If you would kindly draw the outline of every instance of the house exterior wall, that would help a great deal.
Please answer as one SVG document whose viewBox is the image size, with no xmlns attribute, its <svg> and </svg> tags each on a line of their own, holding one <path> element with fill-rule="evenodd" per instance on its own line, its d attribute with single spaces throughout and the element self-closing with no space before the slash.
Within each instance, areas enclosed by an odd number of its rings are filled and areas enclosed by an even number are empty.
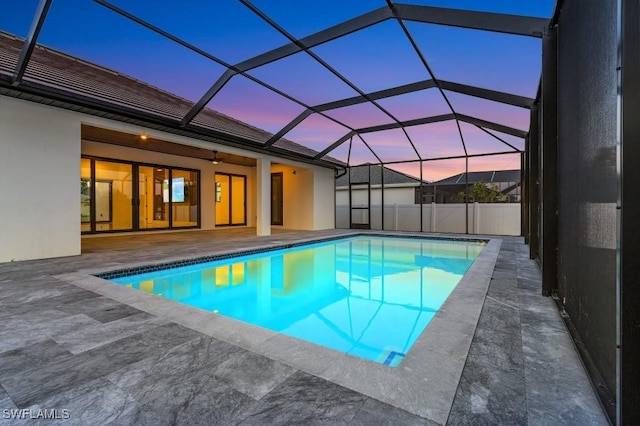
<svg viewBox="0 0 640 426">
<path fill-rule="evenodd" d="M 201 219 L 201 229 L 215 229 L 215 172 L 243 175 L 247 177 L 247 226 L 255 226 L 256 209 L 255 176 L 255 167 L 247 167 L 222 163 L 215 165 L 208 161 L 200 159 L 179 156 L 96 142 L 83 140 L 81 154 L 85 155 L 130 161 L 147 163 L 200 170 L 200 197 Z"/>
<path fill-rule="evenodd" d="M 81 129 L 83 124 L 134 134 L 145 133 L 151 138 L 254 158 L 270 159 L 272 172 L 283 171 L 285 228 L 307 230 L 334 228 L 334 183 L 333 170 L 288 160 L 285 165 L 281 159 L 156 130 L 12 98 L 0 96 L 0 214 L 0 262 L 78 255 L 81 250 L 80 163 L 81 155 L 200 170 L 200 195 L 201 229 L 215 228 L 215 173 L 220 172 L 247 175 L 247 226 L 256 226 L 257 198 L 256 168 L 222 163 L 215 165 L 205 160 L 178 156 L 103 143 L 81 140 Z M 264 194 L 270 198 L 269 185 L 265 185 Z"/>
<path fill-rule="evenodd" d="M 309 230 L 313 229 L 314 209 L 313 190 L 309 190 L 313 185 L 313 170 L 299 167 L 293 167 L 281 164 L 273 164 L 271 168 L 271 173 L 276 173 L 281 172 L 283 176 L 283 223 L 282 228 L 289 229 Z"/>
<path fill-rule="evenodd" d="M 314 175 L 314 225 L 313 230 L 331 229 L 335 228 L 335 199 L 334 192 L 335 185 L 334 170 L 316 168 Z"/>
<path fill-rule="evenodd" d="M 81 122 L 71 112 L 14 99 L 0 96 L 0 262 L 76 255 L 80 253 L 80 197 L 79 174 Z"/>
</svg>

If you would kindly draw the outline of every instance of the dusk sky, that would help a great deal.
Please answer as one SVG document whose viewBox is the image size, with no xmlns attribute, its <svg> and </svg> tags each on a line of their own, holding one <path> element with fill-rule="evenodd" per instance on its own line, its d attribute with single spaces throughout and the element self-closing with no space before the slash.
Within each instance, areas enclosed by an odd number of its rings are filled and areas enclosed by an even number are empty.
<svg viewBox="0 0 640 426">
<path fill-rule="evenodd" d="M 39 43 L 123 73 L 195 102 L 205 93 L 225 68 L 137 24 L 90 0 L 54 0 L 39 38 Z M 538 86 L 541 63 L 541 39 L 418 23 L 407 22 L 408 28 L 438 79 L 534 97 Z M 218 0 L 181 2 L 157 0 L 112 0 L 113 4 L 232 64 L 288 43 L 288 39 L 272 28 L 240 2 Z M 311 49 L 319 56 L 366 93 L 424 80 L 430 77 L 396 21 L 390 20 Z M 358 95 L 355 91 L 324 68 L 307 53 L 298 53 L 282 60 L 251 70 L 250 74 L 311 106 Z M 235 76 L 207 106 L 274 134 L 302 111 L 303 107 L 241 76 Z M 253 0 L 252 3 L 296 37 L 302 37 L 385 5 L 385 0 L 329 1 L 304 1 Z M 551 18 L 556 0 L 412 0 L 405 3 Z M 456 112 L 524 130 L 530 125 L 528 110 L 450 92 L 446 92 Z M 406 128 L 423 159 L 464 154 L 455 121 Z M 401 121 L 451 112 L 436 88 L 423 91 L 380 100 L 379 104 Z M 322 150 L 350 130 L 315 113 L 285 137 L 316 150 Z M 411 160 L 418 158 L 401 129 L 363 134 L 363 138 L 384 161 Z M 38 0 L 5 1 L 0 19 L 0 30 L 23 37 L 27 35 Z M 388 116 L 370 103 L 326 112 L 330 116 L 354 129 L 393 122 Z M 511 149 L 475 126 L 461 123 L 468 153 L 501 152 Z M 434 180 L 464 171 L 464 159 L 423 163 L 423 178 Z M 517 155 L 469 159 L 470 170 L 485 170 L 519 168 L 521 158 Z M 358 138 L 353 138 L 351 164 L 378 162 Z M 492 132 L 520 150 L 525 145 L 522 139 Z M 329 155 L 344 161 L 347 159 L 348 147 L 347 142 Z M 419 176 L 419 164 L 393 167 Z"/>
</svg>

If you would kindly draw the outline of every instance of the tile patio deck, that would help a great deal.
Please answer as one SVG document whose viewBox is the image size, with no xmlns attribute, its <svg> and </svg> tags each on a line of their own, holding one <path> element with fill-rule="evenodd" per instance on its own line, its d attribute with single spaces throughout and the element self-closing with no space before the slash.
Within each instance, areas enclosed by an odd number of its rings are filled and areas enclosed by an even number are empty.
<svg viewBox="0 0 640 426">
<path fill-rule="evenodd" d="M 321 362 L 328 349 L 287 341 L 275 333 L 242 326 L 227 319 L 211 320 L 211 314 L 128 289 L 112 290 L 116 286 L 89 276 L 88 272 L 112 270 L 257 247 L 267 247 L 321 237 L 347 234 L 351 231 L 294 232 L 278 231 L 266 238 L 254 237 L 254 229 L 237 229 L 83 238 L 83 255 L 74 257 L 0 264 L 0 418 L 6 409 L 68 409 L 71 417 L 62 424 L 243 424 L 348 424 L 352 425 L 471 424 L 607 424 L 554 301 L 540 296 L 540 274 L 519 237 L 494 239 L 495 253 L 468 340 L 459 339 L 457 349 L 438 365 L 401 364 L 397 371 L 414 367 L 413 399 L 406 403 L 395 397 L 390 384 L 358 376 L 351 359 L 332 365 Z M 442 370 L 447 362 L 459 366 L 445 383 L 421 381 L 421 369 Z M 452 332 L 434 324 L 431 334 L 450 340 Z M 426 408 L 432 401 L 444 401 L 437 411 L 421 407 L 421 400 Z M 28 424 L 33 422 L 1 419 L 0 423 Z M 437 396 L 440 387 L 450 389 L 443 399 Z M 449 321 L 452 331 L 462 327 L 457 321 Z M 358 360 L 366 372 L 370 363 Z M 430 351 L 417 345 L 412 351 Z"/>
</svg>

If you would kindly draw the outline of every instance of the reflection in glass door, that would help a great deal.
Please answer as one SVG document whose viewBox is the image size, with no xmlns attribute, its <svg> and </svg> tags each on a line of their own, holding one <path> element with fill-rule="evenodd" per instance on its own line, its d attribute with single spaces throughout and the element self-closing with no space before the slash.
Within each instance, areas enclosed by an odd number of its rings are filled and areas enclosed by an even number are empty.
<svg viewBox="0 0 640 426">
<path fill-rule="evenodd" d="M 95 214 L 97 219 L 96 221 L 100 227 L 103 223 L 110 228 L 106 229 L 111 229 L 110 225 L 112 221 L 113 205 L 112 201 L 113 187 L 112 181 L 100 181 L 96 180 L 95 185 Z"/>
<path fill-rule="evenodd" d="M 169 200 L 163 200 L 163 183 L 169 179 L 169 170 L 165 168 L 145 166 L 139 166 L 139 197 L 140 201 L 138 215 L 139 213 L 139 229 L 169 228 Z"/>
<path fill-rule="evenodd" d="M 91 161 L 88 159 L 81 159 L 80 182 L 80 189 L 81 193 L 80 197 L 81 207 L 80 205 L 81 223 L 81 232 L 87 232 L 92 231 L 91 227 L 92 219 L 92 195 L 91 178 L 92 174 L 91 169 Z"/>
<path fill-rule="evenodd" d="M 216 226 L 246 225 L 246 176 L 220 173 L 216 173 L 215 180 L 215 193 L 216 207 L 215 211 L 216 217 Z"/>
<path fill-rule="evenodd" d="M 171 178 L 171 185 L 172 225 L 174 227 L 190 227 L 197 226 L 198 222 L 198 192 L 198 174 L 194 171 L 172 169 Z M 167 188 L 168 190 L 168 181 L 166 181 Z"/>
<path fill-rule="evenodd" d="M 277 173 L 271 173 L 271 225 L 283 225 L 283 175 L 282 171 Z"/>
<path fill-rule="evenodd" d="M 230 199 L 230 176 L 216 173 L 215 178 L 215 203 L 216 201 L 215 216 L 216 226 L 230 225 L 230 212 L 231 208 Z"/>
<path fill-rule="evenodd" d="M 242 176 L 235 176 L 231 175 L 231 225 L 246 225 L 246 177 Z"/>
<path fill-rule="evenodd" d="M 132 165 L 120 163 L 104 161 L 95 161 L 95 212 L 96 230 L 131 230 L 133 227 L 133 205 L 132 201 L 133 195 L 133 186 Z"/>
</svg>

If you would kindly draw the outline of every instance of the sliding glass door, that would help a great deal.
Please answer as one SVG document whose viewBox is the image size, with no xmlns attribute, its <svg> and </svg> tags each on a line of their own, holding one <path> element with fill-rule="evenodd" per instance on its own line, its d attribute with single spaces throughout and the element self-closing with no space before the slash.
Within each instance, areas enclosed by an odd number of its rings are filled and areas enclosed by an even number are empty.
<svg viewBox="0 0 640 426">
<path fill-rule="evenodd" d="M 169 180 L 169 169 L 162 167 L 139 166 L 138 178 L 139 180 L 139 195 L 140 203 L 138 211 L 139 229 L 146 229 L 169 228 L 169 202 L 163 198 L 163 188 L 164 182 Z"/>
<path fill-rule="evenodd" d="M 246 225 L 246 176 L 221 173 L 216 173 L 215 178 L 216 226 L 237 226 Z"/>
<path fill-rule="evenodd" d="M 171 197 L 173 227 L 193 227 L 198 225 L 198 172 L 192 171 L 173 169 L 171 181 L 172 182 Z"/>
<path fill-rule="evenodd" d="M 162 166 L 142 164 L 102 159 L 81 158 L 81 229 L 83 233 L 181 228 L 199 226 L 199 172 Z"/>
<path fill-rule="evenodd" d="M 271 225 L 283 225 L 283 172 L 271 173 Z"/>
<path fill-rule="evenodd" d="M 95 211 L 96 231 L 112 231 L 133 230 L 133 174 L 133 166 L 129 164 L 105 161 L 95 161 Z"/>
<path fill-rule="evenodd" d="M 81 232 L 88 232 L 92 231 L 92 219 L 93 215 L 92 210 L 93 201 L 92 168 L 92 161 L 84 158 L 81 161 L 80 188 L 81 193 L 80 200 Z"/>
</svg>

